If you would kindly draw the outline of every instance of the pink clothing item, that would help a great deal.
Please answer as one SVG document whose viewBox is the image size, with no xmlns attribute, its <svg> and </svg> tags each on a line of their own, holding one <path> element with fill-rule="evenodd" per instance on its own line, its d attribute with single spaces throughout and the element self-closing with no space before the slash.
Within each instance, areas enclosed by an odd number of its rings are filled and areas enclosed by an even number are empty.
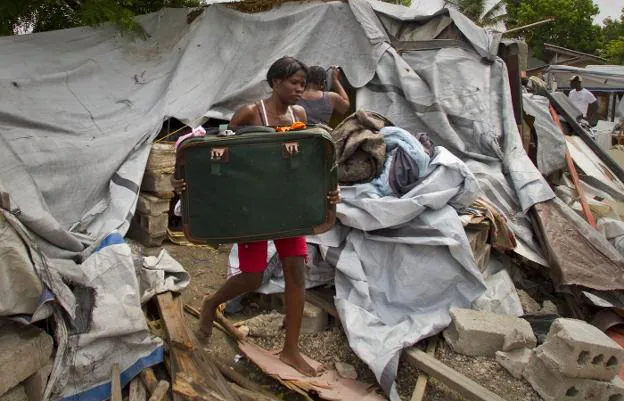
<svg viewBox="0 0 624 401">
<path fill-rule="evenodd" d="M 187 138 L 192 137 L 199 137 L 207 135 L 205 129 L 201 126 L 198 127 L 193 129 L 191 133 L 183 135 L 176 141 L 175 148 L 177 150 L 181 142 Z"/>
</svg>

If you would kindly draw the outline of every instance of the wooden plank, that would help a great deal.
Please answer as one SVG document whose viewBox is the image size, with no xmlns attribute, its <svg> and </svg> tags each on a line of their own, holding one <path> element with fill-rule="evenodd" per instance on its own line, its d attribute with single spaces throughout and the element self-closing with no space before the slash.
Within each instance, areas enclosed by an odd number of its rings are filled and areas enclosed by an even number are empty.
<svg viewBox="0 0 624 401">
<path fill-rule="evenodd" d="M 139 377 L 135 377 L 130 383 L 129 388 L 129 394 L 128 401 L 147 401 L 147 394 L 145 386 Z"/>
<path fill-rule="evenodd" d="M 462 395 L 466 400 L 473 401 L 504 401 L 504 399 L 453 369 L 438 360 L 432 355 L 428 354 L 417 348 L 410 348 L 405 351 L 408 362 L 418 369 L 437 379 L 445 385 Z"/>
<path fill-rule="evenodd" d="M 596 228 L 596 223 L 594 217 L 591 211 L 583 190 L 581 183 L 569 150 L 566 143 L 565 157 L 568 169 L 572 178 L 574 185 L 579 196 L 580 201 L 582 210 L 585 217 L 589 224 Z M 565 135 L 563 132 L 558 114 L 557 114 L 552 105 L 549 108 L 552 119 L 559 128 L 565 139 Z"/>
<path fill-rule="evenodd" d="M 428 375 L 424 373 L 419 374 L 419 375 L 412 395 L 410 401 L 422 401 L 424 397 L 428 380 Z M 426 353 L 430 355 L 434 355 L 438 340 L 437 334 L 436 336 L 430 337 L 428 341 Z"/>
<path fill-rule="evenodd" d="M 156 296 L 158 303 L 163 323 L 169 339 L 176 338 L 176 342 L 170 341 L 169 354 L 170 361 L 168 365 L 172 379 L 173 401 L 189 400 L 189 394 L 185 391 L 192 387 L 194 394 L 206 394 L 206 400 L 214 400 L 241 401 L 239 397 L 233 393 L 227 382 L 219 370 L 214 364 L 210 356 L 200 345 L 194 334 L 189 331 L 184 323 L 183 305 L 179 296 L 173 297 L 170 292 Z M 194 395 L 193 395 L 194 399 L 203 399 Z M 178 384 L 178 380 L 184 381 Z"/>
<path fill-rule="evenodd" d="M 193 343 L 184 324 L 184 321 L 181 317 L 182 315 L 179 303 L 174 302 L 171 292 L 166 292 L 157 295 L 157 302 L 162 322 L 166 331 L 170 342 L 187 350 L 193 350 Z"/>
<path fill-rule="evenodd" d="M 321 308 L 327 312 L 327 313 L 336 318 L 340 318 L 339 317 L 337 310 L 333 302 L 327 300 L 321 295 L 313 290 L 306 290 L 305 296 L 305 300 Z"/>
<path fill-rule="evenodd" d="M 267 400 L 278 401 L 278 399 L 272 394 L 262 388 L 262 387 L 241 374 L 232 368 L 227 366 L 221 362 L 214 360 L 215 364 L 224 376 L 234 382 L 241 387 L 256 394 L 257 396 L 261 396 Z M 241 396 L 239 392 L 236 393 L 244 400 L 245 397 Z"/>
<path fill-rule="evenodd" d="M 169 382 L 165 381 L 166 380 L 163 380 L 159 381 L 154 391 L 150 397 L 148 401 L 164 401 L 166 397 L 167 393 L 169 389 Z"/>
<path fill-rule="evenodd" d="M 122 394 L 120 374 L 120 367 L 118 363 L 114 363 L 112 368 L 111 379 L 111 401 L 122 401 Z"/>
<path fill-rule="evenodd" d="M 140 372 L 139 376 L 146 388 L 149 393 L 149 394 L 153 393 L 158 383 L 158 381 L 152 368 L 145 368 Z"/>
</svg>

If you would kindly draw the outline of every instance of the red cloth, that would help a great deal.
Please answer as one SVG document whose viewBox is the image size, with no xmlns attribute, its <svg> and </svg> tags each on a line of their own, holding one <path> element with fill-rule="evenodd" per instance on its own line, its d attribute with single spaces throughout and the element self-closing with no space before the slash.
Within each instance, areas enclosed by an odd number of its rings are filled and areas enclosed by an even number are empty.
<svg viewBox="0 0 624 401">
<path fill-rule="evenodd" d="M 251 273 L 262 272 L 267 268 L 267 251 L 268 245 L 267 241 L 257 241 L 259 242 L 239 243 L 238 247 L 239 269 L 243 272 Z M 274 240 L 277 252 L 281 260 L 287 257 L 296 256 L 307 257 L 307 244 L 304 236 Z"/>
</svg>

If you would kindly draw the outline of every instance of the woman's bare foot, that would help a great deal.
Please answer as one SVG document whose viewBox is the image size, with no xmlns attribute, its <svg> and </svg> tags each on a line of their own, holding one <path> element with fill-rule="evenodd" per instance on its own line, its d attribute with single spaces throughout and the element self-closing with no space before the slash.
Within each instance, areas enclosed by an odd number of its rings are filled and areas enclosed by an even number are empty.
<svg viewBox="0 0 624 401">
<path fill-rule="evenodd" d="M 203 335 L 205 341 L 209 340 L 212 333 L 213 326 L 213 322 L 215 318 L 216 314 L 216 306 L 212 304 L 210 296 L 205 296 L 202 301 L 201 313 L 200 314 L 199 330 Z"/>
<path fill-rule="evenodd" d="M 279 354 L 279 359 L 284 363 L 292 367 L 302 374 L 306 376 L 313 377 L 317 376 L 321 373 L 322 369 L 320 367 L 318 370 L 313 368 L 303 357 L 299 351 L 288 351 L 285 349 Z"/>
</svg>

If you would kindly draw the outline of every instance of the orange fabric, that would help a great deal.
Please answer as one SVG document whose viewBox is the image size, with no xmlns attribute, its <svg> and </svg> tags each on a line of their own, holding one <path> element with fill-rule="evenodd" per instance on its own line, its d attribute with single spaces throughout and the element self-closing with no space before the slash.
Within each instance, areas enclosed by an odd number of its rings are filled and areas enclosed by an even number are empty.
<svg viewBox="0 0 624 401">
<path fill-rule="evenodd" d="M 282 126 L 276 127 L 276 132 L 286 132 L 296 130 L 304 129 L 306 128 L 306 124 L 298 121 L 299 122 L 295 122 L 289 126 Z"/>
</svg>

